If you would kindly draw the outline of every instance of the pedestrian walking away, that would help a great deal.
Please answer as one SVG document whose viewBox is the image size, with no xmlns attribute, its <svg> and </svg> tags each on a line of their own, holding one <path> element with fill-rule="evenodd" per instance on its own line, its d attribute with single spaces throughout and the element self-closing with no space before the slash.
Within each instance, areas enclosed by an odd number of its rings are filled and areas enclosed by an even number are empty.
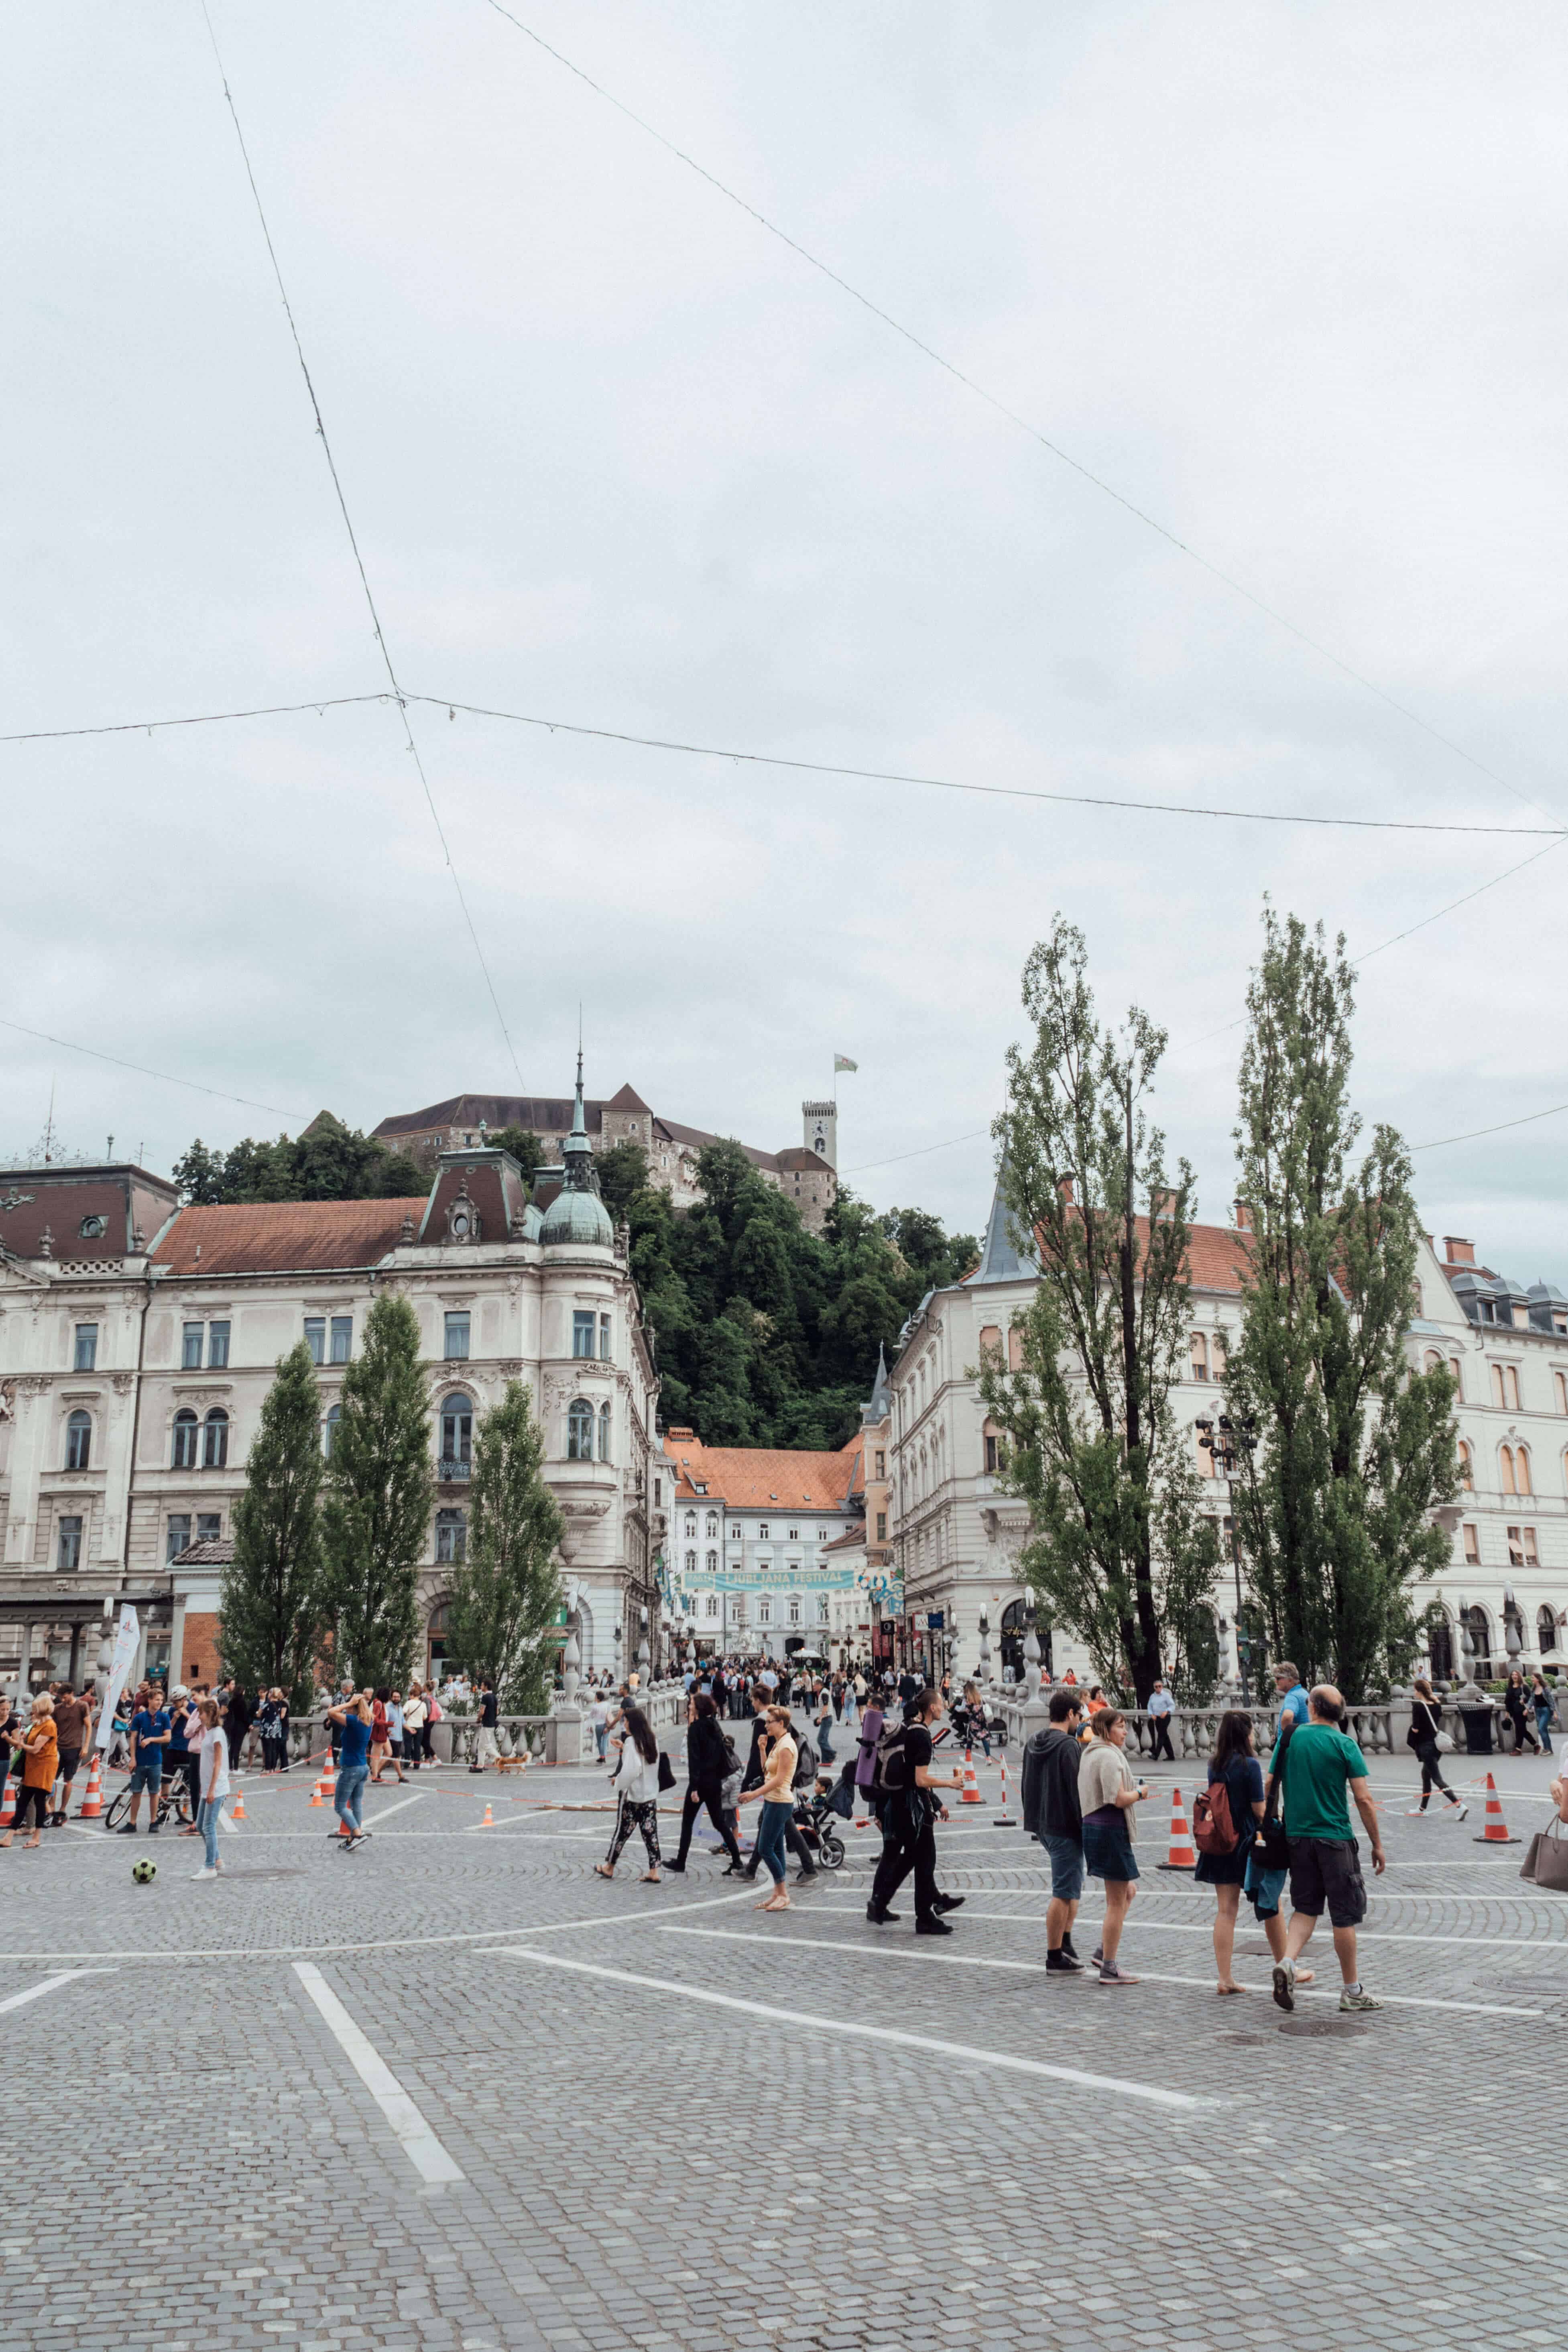
<svg viewBox="0 0 1568 2352">
<path fill-rule="evenodd" d="M 658 1884 L 660 1880 L 660 1853 L 658 1822 L 658 1800 L 659 1791 L 658 1740 L 643 1711 L 630 1704 L 623 1709 L 624 1734 L 619 1762 L 612 1786 L 619 1801 L 616 1822 L 605 1860 L 595 1865 L 596 1873 L 606 1879 L 613 1878 L 618 1859 L 635 1826 L 642 1835 L 648 1864 L 641 1883 Z"/>
<path fill-rule="evenodd" d="M 1412 1722 L 1405 1738 L 1421 1764 L 1422 1782 L 1420 1803 L 1410 1811 L 1425 1815 L 1433 1788 L 1441 1792 L 1459 1821 L 1465 1820 L 1468 1807 L 1444 1780 L 1441 1769 L 1439 1740 L 1442 1735 L 1441 1708 L 1429 1680 L 1415 1679 Z"/>
<path fill-rule="evenodd" d="M 38 1848 L 57 1774 L 58 1749 L 52 1696 L 42 1691 L 32 1700 L 29 1722 L 20 1739 L 23 1760 L 23 1774 L 13 1823 L 0 1838 L 0 1847 L 10 1847 L 15 1832 L 32 1822 L 32 1833 L 24 1842 L 28 1850 Z"/>
<path fill-rule="evenodd" d="M 370 1834 L 363 1830 L 363 1795 L 369 1770 L 368 1761 L 373 1714 L 372 1694 L 368 1688 L 328 1710 L 327 1722 L 335 1727 L 341 1745 L 333 1801 L 340 1826 L 339 1832 L 345 1851 L 357 1847 Z"/>
<path fill-rule="evenodd" d="M 705 1807 L 730 1858 L 725 1875 L 740 1874 L 742 1867 L 739 1845 L 723 1814 L 723 1791 L 726 1779 L 741 1770 L 740 1761 L 724 1734 L 714 1698 L 708 1693 L 695 1692 L 690 1698 L 686 1746 L 689 1782 L 683 1805 L 678 1854 L 668 1867 L 678 1873 L 684 1872 L 699 1812 Z"/>
<path fill-rule="evenodd" d="M 1194 1807 L 1194 1828 L 1198 1853 L 1194 1882 L 1214 1886 L 1216 1902 L 1214 1938 L 1218 1996 L 1239 1994 L 1233 1974 L 1235 1933 L 1240 1901 L 1266 1802 L 1262 1767 L 1255 1753 L 1250 1716 L 1238 1709 L 1222 1715 L 1207 1771 L 1207 1789 Z"/>
<path fill-rule="evenodd" d="M 1170 1725 L 1173 1708 L 1173 1699 L 1161 1678 L 1155 1678 L 1146 1709 L 1152 1738 L 1151 1761 L 1160 1761 L 1162 1757 L 1174 1763 L 1175 1759 L 1171 1738 Z"/>
<path fill-rule="evenodd" d="M 1047 1910 L 1048 1974 L 1080 1973 L 1083 1969 L 1072 1941 L 1085 1872 L 1081 1811 L 1079 1801 L 1081 1703 L 1076 1692 L 1063 1689 L 1054 1692 L 1048 1705 L 1049 1727 L 1033 1735 L 1025 1751 L 1022 1771 L 1021 1810 L 1025 1829 L 1038 1838 L 1047 1854 L 1051 1874 L 1051 1893 Z"/>
<path fill-rule="evenodd" d="M 196 1821 L 205 1843 L 205 1861 L 194 1875 L 196 1880 L 214 1880 L 223 1870 L 217 1842 L 218 1821 L 223 1799 L 230 1792 L 229 1748 L 217 1702 L 208 1697 L 199 1710 L 202 1727 L 197 1753 L 199 1798 Z"/>
<path fill-rule="evenodd" d="M 1342 1976 L 1341 2011 L 1358 2012 L 1380 2010 L 1383 2004 L 1365 1993 L 1358 1976 L 1356 1928 L 1365 1913 L 1366 1898 L 1356 1841 L 1351 1827 L 1348 1799 L 1352 1797 L 1371 1843 L 1374 1872 L 1381 1875 L 1386 1864 L 1376 1811 L 1367 1787 L 1367 1764 L 1356 1740 L 1343 1728 L 1344 1701 L 1336 1688 L 1323 1684 L 1310 1691 L 1309 1722 L 1277 1745 L 1268 1776 L 1282 1785 L 1292 1913 L 1284 1955 L 1273 1969 L 1274 2000 L 1285 2011 L 1293 2009 L 1297 1960 L 1327 1906 Z"/>
<path fill-rule="evenodd" d="M 917 1935 L 945 1936 L 953 1932 L 945 1914 L 961 1906 L 963 1897 L 942 1895 L 936 1882 L 935 1822 L 949 1817 L 935 1791 L 963 1787 L 963 1771 L 938 1774 L 934 1769 L 934 1733 L 945 1711 L 939 1688 L 926 1685 L 910 1702 L 905 1724 L 879 1745 L 878 1763 L 881 1769 L 886 1801 L 883 1809 L 884 1847 L 875 1873 L 866 1916 L 875 1924 L 893 1924 L 899 1916 L 890 1909 L 891 1900 L 906 1876 L 913 1872 Z"/>
<path fill-rule="evenodd" d="M 1091 1740 L 1080 1758 L 1079 1790 L 1086 1872 L 1105 1883 L 1105 1906 L 1100 1942 L 1094 1955 L 1101 1985 L 1121 1987 L 1138 1981 L 1121 1969 L 1119 1957 L 1121 1931 L 1140 1873 L 1133 1851 L 1136 1830 L 1135 1808 L 1149 1793 L 1146 1784 L 1135 1780 L 1123 1751 L 1127 1734 L 1126 1717 L 1121 1710 L 1102 1706 L 1090 1718 Z"/>
</svg>

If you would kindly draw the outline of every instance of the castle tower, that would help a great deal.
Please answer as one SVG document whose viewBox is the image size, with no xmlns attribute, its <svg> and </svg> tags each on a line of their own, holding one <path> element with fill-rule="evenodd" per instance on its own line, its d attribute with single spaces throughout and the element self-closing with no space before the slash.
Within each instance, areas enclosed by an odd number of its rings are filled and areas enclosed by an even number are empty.
<svg viewBox="0 0 1568 2352">
<path fill-rule="evenodd" d="M 806 1147 L 837 1169 L 837 1105 L 835 1100 L 803 1101 L 804 1142 Z"/>
</svg>

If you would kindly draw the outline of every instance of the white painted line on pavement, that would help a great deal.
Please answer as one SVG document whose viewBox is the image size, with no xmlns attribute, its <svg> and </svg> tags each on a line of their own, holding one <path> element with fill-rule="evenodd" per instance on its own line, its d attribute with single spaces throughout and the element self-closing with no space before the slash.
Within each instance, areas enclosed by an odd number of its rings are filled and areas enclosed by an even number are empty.
<svg viewBox="0 0 1568 2352">
<path fill-rule="evenodd" d="M 771 2021 L 953 2058 L 973 2066 L 1069 2083 L 1167 2107 L 1189 2110 L 1205 2107 L 1209 2101 L 1157 2086 L 909 2032 L 861 2022 L 843 2017 L 805 2012 L 724 1994 L 704 1988 L 516 1948 L 505 1950 L 500 1957 L 590 1976 L 608 1981 Z M 759 1937 L 758 1941 L 773 1942 L 773 1937 Z"/>
<path fill-rule="evenodd" d="M 117 1972 L 111 1968 L 79 1968 L 63 1971 L 32 1984 L 0 2000 L 0 2013 L 16 2009 L 38 1999 L 62 1985 L 83 1977 Z"/>
<path fill-rule="evenodd" d="M 376 2102 L 414 2167 L 428 2184 L 447 2183 L 463 2179 L 465 2175 L 431 2129 L 418 2109 L 312 1963 L 296 1962 L 293 1969 L 354 2069 Z"/>
<path fill-rule="evenodd" d="M 1358 1941 L 1423 1945 L 1453 1945 L 1472 1948 L 1553 1954 L 1568 1958 L 1568 1941 L 1542 1938 L 1507 1938 L 1480 1935 L 1426 1935 L 1393 1931 L 1377 1931 L 1357 1927 Z M 1173 1933 L 1212 1937 L 1213 1920 L 1178 1922 L 1158 1919 L 1141 1913 L 1135 1922 L 1137 1932 Z M 965 1906 L 964 1920 L 1025 1925 L 1039 1929 L 1045 1927 L 1047 1915 L 1042 1911 L 986 1912 Z M 813 1913 L 826 1911 L 864 1916 L 864 1907 L 857 1903 L 817 1902 L 809 1906 Z M 1238 1919 L 1238 1932 L 1251 1932 L 1254 1922 L 1245 1917 Z"/>
<path fill-rule="evenodd" d="M 417 1790 L 411 1795 L 399 1800 L 390 1805 L 374 1807 L 371 1817 L 378 1823 L 422 1799 L 428 1792 Z"/>
<path fill-rule="evenodd" d="M 1045 1963 L 997 1959 L 982 1955 L 930 1953 L 911 1945 L 889 1943 L 868 1946 L 792 1935 L 687 1928 L 673 1925 L 661 1927 L 660 1932 L 721 1940 L 753 1942 L 822 1949 L 858 1958 L 901 1958 L 930 1966 L 961 1966 L 1047 1975 Z M 1545 2013 L 1537 2008 L 1378 1994 L 1384 2007 L 1418 2007 L 1537 2021 Z M 1133 1970 L 1140 1981 L 1213 1990 L 1213 1979 L 1161 1974 L 1140 1969 Z M 1337 1990 L 1298 1988 L 1298 2000 L 1339 2000 Z M 1249 1994 L 1271 1994 L 1271 1987 L 1246 1985 L 1239 1990 Z M 1086 1969 L 1085 1982 L 1096 1981 Z"/>
<path fill-rule="evenodd" d="M 532 1825 L 563 1811 L 559 1805 L 546 1805 L 529 1812 L 512 1812 L 494 1819 L 489 1826 L 493 1830 Z M 477 1833 L 487 1825 L 481 1822 L 468 1824 L 461 1833 L 468 1834 Z M 570 1832 L 574 1835 L 592 1834 L 596 1837 L 599 1832 Z M 557 1832 L 556 1835 L 568 1834 Z"/>
</svg>

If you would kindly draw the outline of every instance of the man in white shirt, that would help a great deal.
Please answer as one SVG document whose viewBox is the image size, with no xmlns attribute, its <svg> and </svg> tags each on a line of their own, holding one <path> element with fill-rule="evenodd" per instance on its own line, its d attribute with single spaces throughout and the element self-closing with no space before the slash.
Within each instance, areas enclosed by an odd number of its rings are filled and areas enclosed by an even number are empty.
<svg viewBox="0 0 1568 2352">
<path fill-rule="evenodd" d="M 1173 1700 L 1160 1678 L 1156 1678 L 1146 1708 L 1152 1739 L 1152 1760 L 1160 1760 L 1162 1755 L 1172 1761 L 1175 1760 L 1170 1735 L 1170 1719 L 1173 1710 Z"/>
</svg>

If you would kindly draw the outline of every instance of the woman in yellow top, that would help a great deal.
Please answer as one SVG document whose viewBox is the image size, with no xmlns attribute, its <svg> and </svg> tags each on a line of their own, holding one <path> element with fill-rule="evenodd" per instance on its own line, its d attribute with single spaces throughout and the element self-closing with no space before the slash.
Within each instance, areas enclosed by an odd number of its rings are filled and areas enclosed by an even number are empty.
<svg viewBox="0 0 1568 2352">
<path fill-rule="evenodd" d="M 774 1882 L 773 1893 L 754 1908 L 779 1911 L 792 1906 L 785 1886 L 784 1833 L 794 1813 L 793 1783 L 799 1753 L 791 1734 L 791 1718 L 787 1708 L 774 1705 L 765 1708 L 769 1740 L 763 1783 L 741 1794 L 740 1804 L 760 1799 L 763 1807 L 756 1843 L 757 1859 L 767 1866 Z"/>
<path fill-rule="evenodd" d="M 38 1848 L 58 1769 L 58 1747 L 51 1696 L 42 1692 L 32 1702 L 31 1719 L 19 1742 L 25 1759 L 23 1786 L 18 1795 L 15 1822 L 0 1839 L 0 1846 L 10 1847 L 16 1828 L 25 1828 L 30 1813 L 34 1823 L 32 1835 L 25 1842 L 28 1847 Z"/>
</svg>

